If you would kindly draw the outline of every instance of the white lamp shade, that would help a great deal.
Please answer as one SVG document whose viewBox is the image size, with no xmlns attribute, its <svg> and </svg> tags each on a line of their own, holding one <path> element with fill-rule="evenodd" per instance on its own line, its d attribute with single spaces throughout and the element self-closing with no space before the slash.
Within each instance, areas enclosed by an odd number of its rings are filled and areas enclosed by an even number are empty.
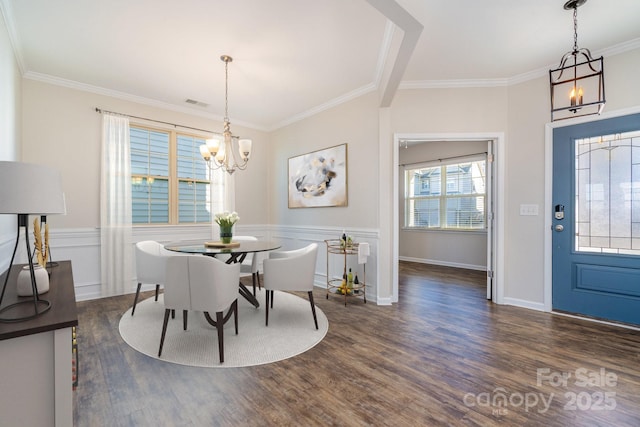
<svg viewBox="0 0 640 427">
<path fill-rule="evenodd" d="M 210 139 L 206 140 L 206 145 L 211 154 L 215 156 L 219 149 L 220 143 L 221 142 L 217 139 Z"/>
<path fill-rule="evenodd" d="M 243 159 L 248 159 L 250 156 L 252 144 L 252 140 L 248 139 L 240 139 L 239 142 L 239 150 L 240 154 Z"/>
<path fill-rule="evenodd" d="M 19 162 L 5 161 L 0 161 L 0 214 L 29 214 L 40 215 L 65 214 L 65 204 L 59 172 L 47 166 Z"/>
<path fill-rule="evenodd" d="M 221 145 L 215 156 L 216 160 L 221 163 L 222 162 L 224 161 L 225 157 L 225 145 Z"/>
<path fill-rule="evenodd" d="M 205 160 L 208 160 L 210 157 L 210 153 L 208 148 L 207 145 L 203 144 L 204 145 L 200 145 L 199 149 L 200 153 Z"/>
</svg>

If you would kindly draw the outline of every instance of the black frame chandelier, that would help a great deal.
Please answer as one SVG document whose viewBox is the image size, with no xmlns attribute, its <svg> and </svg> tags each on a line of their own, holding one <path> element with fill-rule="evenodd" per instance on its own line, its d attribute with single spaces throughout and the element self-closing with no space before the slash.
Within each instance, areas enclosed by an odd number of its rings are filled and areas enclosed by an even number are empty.
<svg viewBox="0 0 640 427">
<path fill-rule="evenodd" d="M 598 114 L 602 113 L 605 103 L 604 70 L 603 57 L 593 58 L 588 48 L 578 48 L 577 37 L 577 8 L 585 4 L 587 0 L 569 0 L 564 5 L 564 10 L 573 10 L 574 34 L 574 43 L 573 50 L 564 54 L 557 69 L 549 70 L 551 110 L 551 122 L 555 121 L 577 117 Z"/>
</svg>

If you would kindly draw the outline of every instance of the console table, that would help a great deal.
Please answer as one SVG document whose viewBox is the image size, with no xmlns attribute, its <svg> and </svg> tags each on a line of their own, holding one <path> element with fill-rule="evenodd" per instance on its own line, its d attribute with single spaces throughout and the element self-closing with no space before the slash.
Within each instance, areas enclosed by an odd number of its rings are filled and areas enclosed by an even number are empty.
<svg viewBox="0 0 640 427">
<path fill-rule="evenodd" d="M 73 426 L 73 418 L 72 329 L 78 325 L 74 285 L 70 261 L 59 261 L 56 266 L 50 267 L 50 291 L 42 296 L 51 302 L 51 309 L 36 318 L 16 323 L 0 323 L 0 415 L 0 426 Z M 14 265 L 11 270 L 3 305 L 18 301 L 15 283 L 22 265 Z M 4 283 L 6 272 L 0 276 L 0 283 Z"/>
</svg>

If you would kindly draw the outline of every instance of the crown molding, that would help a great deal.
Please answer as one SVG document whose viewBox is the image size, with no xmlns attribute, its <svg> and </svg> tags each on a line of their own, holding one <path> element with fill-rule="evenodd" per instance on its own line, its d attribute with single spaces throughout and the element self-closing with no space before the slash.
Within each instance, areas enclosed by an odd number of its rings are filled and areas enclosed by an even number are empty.
<svg viewBox="0 0 640 427">
<path fill-rule="evenodd" d="M 396 27 L 393 22 L 387 19 L 386 23 L 382 42 L 379 49 L 378 60 L 376 66 L 376 70 L 374 76 L 374 83 L 377 89 L 379 88 L 381 83 L 387 61 L 389 61 L 391 46 Z"/>
<path fill-rule="evenodd" d="M 640 38 L 630 40 L 602 49 L 593 52 L 593 57 L 610 57 L 630 51 L 640 49 Z M 555 69 L 558 65 L 558 63 L 539 68 L 525 73 L 514 76 L 508 79 L 508 85 L 513 85 L 521 83 L 548 75 L 550 69 Z"/>
<path fill-rule="evenodd" d="M 14 24 L 13 12 L 11 4 L 8 0 L 0 0 L 0 15 L 2 15 L 8 34 L 10 42 L 20 73 L 23 75 L 27 67 L 24 61 L 24 58 L 22 54 L 21 43 Z"/>
<path fill-rule="evenodd" d="M 300 113 L 273 125 L 266 131 L 273 131 L 309 117 L 313 116 L 323 111 L 325 111 L 335 107 L 373 91 L 377 90 L 377 86 L 372 82 L 355 90 L 322 104 Z"/>
<path fill-rule="evenodd" d="M 594 51 L 594 56 L 598 57 L 599 56 L 612 56 L 623 53 L 640 48 L 640 37 L 635 39 L 629 40 L 598 51 Z"/>
<path fill-rule="evenodd" d="M 400 85 L 399 89 L 423 89 L 446 88 L 494 87 L 509 86 L 521 83 L 548 75 L 549 70 L 555 68 L 558 64 L 553 64 L 507 78 L 487 79 L 470 79 L 446 80 L 403 81 Z M 640 49 L 640 37 L 603 49 L 593 52 L 594 57 L 604 56 L 605 57 L 610 57 L 630 51 Z"/>
<path fill-rule="evenodd" d="M 387 4 L 380 0 L 368 0 L 369 4 L 383 13 L 388 18 L 372 82 L 327 102 L 290 117 L 275 124 L 266 126 L 242 121 L 233 121 L 239 126 L 265 132 L 272 131 L 312 116 L 380 88 L 383 84 L 384 70 L 389 61 L 394 61 L 396 74 L 408 64 L 397 64 L 398 58 L 390 58 L 391 45 L 395 30 L 398 28 L 404 32 L 407 46 L 404 46 L 404 53 L 412 54 L 423 26 L 396 3 Z M 0 13 L 4 21 L 17 65 L 23 78 L 120 99 L 163 109 L 206 118 L 211 120 L 222 121 L 223 117 L 215 115 L 201 109 L 178 105 L 91 85 L 31 71 L 25 61 L 22 51 L 22 45 L 15 24 L 11 1 L 7 0 L 0 0 Z M 506 78 L 482 79 L 466 79 L 403 81 L 396 82 L 398 90 L 417 89 L 489 87 L 502 87 L 518 84 L 548 75 L 548 70 L 554 68 L 555 64 Z M 610 57 L 640 48 L 640 37 L 594 52 L 594 56 Z M 385 89 L 385 99 L 392 99 L 393 87 L 389 81 Z M 409 62 L 406 57 L 401 62 Z"/>
<path fill-rule="evenodd" d="M 390 72 L 386 79 L 379 84 L 382 89 L 379 106 L 385 108 L 390 106 L 399 87 L 410 60 L 413 54 L 424 27 L 418 20 L 397 3 L 395 1 L 381 0 L 366 0 L 370 5 L 376 9 L 403 32 L 402 39 L 395 55 L 389 64 L 390 66 Z"/>
<path fill-rule="evenodd" d="M 223 122 L 223 117 L 198 109 L 173 104 L 109 89 L 62 78 L 46 74 L 29 71 L 23 74 L 23 78 L 82 91 L 124 100 L 140 104 L 154 107 L 201 117 L 211 120 Z M 234 124 L 251 129 L 267 132 L 268 128 L 251 123 L 234 120 Z"/>
<path fill-rule="evenodd" d="M 484 87 L 496 87 L 507 86 L 510 80 L 501 78 L 499 79 L 463 79 L 441 80 L 406 81 L 403 81 L 400 85 L 399 89 L 423 89 L 446 88 L 461 88 Z"/>
</svg>

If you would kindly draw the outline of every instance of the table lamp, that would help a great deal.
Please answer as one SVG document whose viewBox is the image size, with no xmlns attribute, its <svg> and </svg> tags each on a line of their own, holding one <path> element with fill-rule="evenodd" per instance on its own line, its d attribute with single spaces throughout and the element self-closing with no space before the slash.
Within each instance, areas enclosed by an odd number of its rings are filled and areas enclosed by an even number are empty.
<svg viewBox="0 0 640 427">
<path fill-rule="evenodd" d="M 17 214 L 17 233 L 15 245 L 0 297 L 0 322 L 17 322 L 32 319 L 48 311 L 51 307 L 51 303 L 39 297 L 36 282 L 29 237 L 28 227 L 29 215 L 40 215 L 61 214 L 65 212 L 65 206 L 60 174 L 50 167 L 20 162 L 8 161 L 0 161 L 0 214 Z M 2 304 L 18 246 L 21 227 L 24 227 L 25 241 L 33 295 L 28 298 L 21 298 L 16 302 L 3 307 Z"/>
</svg>

